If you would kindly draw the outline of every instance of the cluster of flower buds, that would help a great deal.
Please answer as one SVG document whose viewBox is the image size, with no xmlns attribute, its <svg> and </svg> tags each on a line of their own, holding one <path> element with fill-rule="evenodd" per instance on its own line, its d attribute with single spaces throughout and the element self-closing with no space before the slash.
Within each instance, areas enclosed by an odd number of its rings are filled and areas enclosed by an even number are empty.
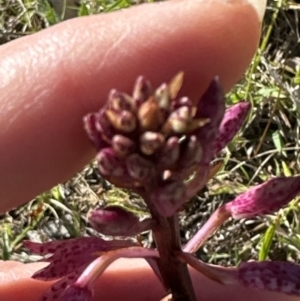
<svg viewBox="0 0 300 301">
<path fill-rule="evenodd" d="M 99 170 L 102 176 L 119 187 L 131 189 L 142 196 L 149 208 L 151 217 L 141 221 L 134 214 L 116 206 L 91 211 L 88 217 L 91 224 L 97 231 L 105 235 L 116 236 L 126 236 L 126 239 L 105 240 L 98 237 L 86 237 L 64 241 L 55 241 L 42 244 L 28 242 L 24 243 L 31 251 L 42 255 L 53 254 L 45 260 L 51 264 L 35 274 L 33 278 L 43 280 L 61 279 L 43 294 L 42 301 L 67 301 L 71 300 L 86 301 L 93 301 L 93 286 L 96 280 L 113 261 L 121 257 L 144 257 L 163 284 L 172 291 L 174 287 L 169 286 L 168 275 L 173 279 L 176 273 L 184 273 L 182 269 L 175 269 L 179 264 L 189 265 L 213 280 L 229 285 L 234 283 L 248 287 L 277 291 L 300 296 L 299 283 L 300 267 L 289 263 L 267 262 L 255 262 L 243 263 L 237 268 L 224 268 L 203 263 L 193 255 L 216 229 L 231 217 L 238 219 L 271 213 L 285 205 L 300 192 L 300 177 L 275 178 L 250 189 L 217 209 L 193 238 L 180 250 L 180 238 L 178 221 L 175 217 L 182 206 L 186 202 L 199 191 L 216 171 L 211 162 L 217 153 L 225 147 L 241 127 L 250 109 L 249 102 L 241 102 L 225 110 L 225 100 L 217 78 L 214 79 L 198 103 L 193 103 L 188 97 L 178 97 L 184 74 L 180 73 L 168 84 L 163 84 L 154 91 L 145 77 L 138 77 L 131 96 L 114 90 L 110 92 L 107 104 L 97 112 L 84 116 L 84 125 L 89 138 L 96 147 Z M 149 249 L 138 246 L 134 239 L 127 239 L 149 229 L 153 230 L 158 249 Z M 188 301 L 195 300 L 194 292 L 185 293 Z M 190 281 L 185 275 L 176 279 L 183 282 Z M 183 290 L 188 287 L 175 282 L 175 286 Z M 171 273 L 165 272 L 168 268 L 173 269 Z M 171 250 L 175 244 L 176 250 Z"/>
<path fill-rule="evenodd" d="M 119 187 L 135 189 L 140 193 L 144 192 L 151 195 L 148 204 L 154 205 L 159 213 L 166 216 L 172 216 L 189 198 L 188 187 L 185 182 L 194 172 L 198 172 L 196 188 L 197 192 L 205 184 L 210 162 L 214 155 L 228 143 L 240 128 L 250 108 L 249 103 L 243 102 L 235 106 L 227 113 L 220 131 L 219 127 L 224 115 L 225 105 L 223 95 L 217 79 L 214 80 L 199 103 L 195 105 L 188 97 L 178 97 L 178 93 L 181 87 L 183 79 L 183 73 L 178 73 L 169 84 L 163 84 L 154 91 L 149 82 L 142 76 L 137 79 L 131 96 L 127 94 L 112 90 L 109 95 L 107 104 L 98 112 L 87 115 L 84 119 L 85 128 L 91 140 L 98 150 L 97 158 L 101 175 Z"/>
<path fill-rule="evenodd" d="M 177 187 L 183 194 L 182 179 L 182 174 L 189 175 L 201 161 L 203 148 L 196 134 L 197 129 L 208 123 L 210 119 L 197 116 L 197 108 L 188 97 L 176 98 L 182 82 L 183 74 L 179 73 L 170 84 L 163 84 L 157 90 L 153 91 L 149 82 L 142 76 L 137 79 L 132 96 L 114 90 L 110 92 L 107 105 L 98 112 L 86 116 L 84 120 L 88 135 L 99 151 L 97 156 L 100 173 L 112 182 L 119 186 L 129 188 L 141 187 L 151 189 L 161 186 L 168 190 Z"/>
</svg>

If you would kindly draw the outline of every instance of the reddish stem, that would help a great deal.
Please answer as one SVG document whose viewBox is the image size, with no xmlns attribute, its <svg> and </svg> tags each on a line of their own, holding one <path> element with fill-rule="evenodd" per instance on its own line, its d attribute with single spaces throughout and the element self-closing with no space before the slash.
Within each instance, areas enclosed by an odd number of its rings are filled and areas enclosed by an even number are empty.
<svg viewBox="0 0 300 301">
<path fill-rule="evenodd" d="M 147 197 L 143 196 L 149 208 L 153 218 L 157 222 L 157 226 L 153 230 L 156 245 L 160 255 L 159 268 L 163 279 L 166 285 L 170 290 L 172 294 L 172 301 L 196 301 L 196 298 L 190 275 L 188 269 L 187 264 L 179 259 L 177 255 L 179 250 L 181 252 L 181 246 L 179 226 L 178 215 L 166 218 L 160 215 L 157 211 L 152 202 L 147 202 Z"/>
</svg>

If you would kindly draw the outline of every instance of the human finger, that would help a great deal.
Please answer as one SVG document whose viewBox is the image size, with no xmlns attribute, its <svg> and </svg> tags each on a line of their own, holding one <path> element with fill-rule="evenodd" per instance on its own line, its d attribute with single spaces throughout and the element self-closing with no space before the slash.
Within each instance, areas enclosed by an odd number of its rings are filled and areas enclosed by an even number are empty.
<svg viewBox="0 0 300 301">
<path fill-rule="evenodd" d="M 163 287 L 145 261 L 140 259 L 122 259 L 115 262 L 100 278 L 95 286 L 95 296 L 93 301 L 103 300 L 110 301 L 138 301 L 142 300 L 147 301 L 155 301 L 160 300 L 164 295 Z M 16 263 L 15 268 L 12 263 L 3 262 L 0 266 L 0 295 L 1 301 L 23 301 L 26 295 L 26 301 L 39 301 L 43 292 L 54 282 L 38 281 L 29 278 L 33 273 L 46 265 L 46 263 L 38 263 L 28 264 Z M 271 301 L 296 301 L 300 299 L 282 294 L 266 292 L 244 288 L 236 285 L 222 285 L 215 282 L 198 273 L 191 269 L 191 274 L 198 301 L 213 301 L 217 300 L 228 301 L 241 301 L 254 301 L 258 300 Z"/>
<path fill-rule="evenodd" d="M 210 1 L 178 0 L 142 5 L 129 9 L 108 14 L 73 19 L 33 35 L 16 40 L 1 47 L 0 52 L 0 180 L 0 213 L 29 200 L 38 194 L 69 178 L 92 158 L 94 152 L 83 130 L 82 117 L 88 112 L 97 110 L 104 102 L 110 89 L 114 87 L 129 93 L 136 77 L 142 73 L 156 85 L 168 80 L 181 69 L 186 75 L 185 93 L 194 99 L 198 98 L 215 75 L 219 75 L 226 91 L 241 77 L 256 49 L 260 33 L 260 16 L 247 0 L 214 0 Z M 256 3 L 264 3 L 264 0 L 250 0 Z"/>
</svg>

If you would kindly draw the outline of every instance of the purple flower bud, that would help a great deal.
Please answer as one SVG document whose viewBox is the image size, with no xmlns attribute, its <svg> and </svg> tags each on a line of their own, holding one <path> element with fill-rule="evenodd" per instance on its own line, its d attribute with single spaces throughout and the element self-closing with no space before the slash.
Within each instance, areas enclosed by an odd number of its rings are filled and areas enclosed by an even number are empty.
<svg viewBox="0 0 300 301">
<path fill-rule="evenodd" d="M 136 105 L 133 99 L 128 95 L 120 92 L 115 89 L 114 89 L 110 91 L 108 98 L 108 108 L 113 110 L 114 111 L 124 111 L 122 110 L 129 111 L 135 111 L 136 109 Z"/>
<path fill-rule="evenodd" d="M 176 109 L 180 107 L 185 106 L 190 107 L 192 110 L 192 114 L 194 117 L 196 108 L 194 105 L 191 99 L 187 97 L 182 97 L 178 99 L 175 99 L 172 103 L 173 109 Z"/>
<path fill-rule="evenodd" d="M 168 135 L 172 133 L 181 134 L 185 133 L 187 130 L 192 117 L 192 111 L 190 107 L 186 106 L 182 106 L 177 109 L 171 113 L 167 120 L 162 129 L 162 132 Z"/>
<path fill-rule="evenodd" d="M 139 105 L 137 106 L 139 106 L 149 98 L 152 92 L 152 88 L 150 82 L 143 76 L 139 76 L 136 81 L 134 85 L 133 93 L 132 93 L 134 101 Z"/>
<path fill-rule="evenodd" d="M 193 135 L 189 137 L 188 136 L 186 144 L 180 157 L 180 164 L 179 170 L 181 167 L 186 168 L 187 168 L 198 163 L 199 163 L 202 158 L 203 150 L 202 146 L 195 135 Z"/>
<path fill-rule="evenodd" d="M 118 177 L 122 176 L 125 172 L 125 166 L 121 159 L 118 156 L 115 150 L 111 148 L 104 148 L 98 153 L 97 157 L 98 165 L 100 173 L 104 176 L 114 176 Z"/>
<path fill-rule="evenodd" d="M 155 175 L 155 169 L 154 164 L 150 161 L 142 157 L 139 154 L 135 153 L 129 156 L 126 160 L 127 171 L 131 177 L 141 183 L 152 180 L 154 175 Z"/>
<path fill-rule="evenodd" d="M 106 115 L 104 110 L 100 110 L 100 111 L 97 115 L 97 119 L 95 122 L 95 127 L 97 130 L 101 135 L 106 142 L 109 143 L 111 138 L 116 134 L 116 130 L 111 124 L 109 120 Z"/>
<path fill-rule="evenodd" d="M 155 90 L 154 97 L 155 100 L 158 104 L 159 108 L 165 110 L 167 113 L 170 109 L 171 103 L 171 100 L 169 94 L 169 90 L 168 85 L 164 83 L 160 87 Z"/>
<path fill-rule="evenodd" d="M 105 113 L 112 126 L 116 129 L 125 133 L 129 133 L 135 130 L 137 125 L 137 121 L 135 115 L 132 113 L 128 111 L 115 111 L 109 109 L 105 111 Z"/>
<path fill-rule="evenodd" d="M 161 151 L 157 156 L 158 160 L 158 168 L 165 169 L 172 169 L 177 161 L 178 161 L 180 153 L 180 149 L 179 138 L 175 137 L 170 137 L 165 144 Z"/>
<path fill-rule="evenodd" d="M 116 206 L 111 206 L 104 209 L 99 209 L 90 211 L 88 217 L 89 221 L 95 230 L 105 235 L 118 236 L 132 236 L 136 235 L 141 232 L 148 230 L 150 226 L 150 223 L 140 222 L 137 216 L 130 212 L 120 207 Z"/>
<path fill-rule="evenodd" d="M 218 135 L 214 143 L 214 152 L 215 154 L 222 150 L 233 138 L 237 133 L 241 127 L 247 116 L 251 108 L 250 102 L 245 102 L 245 101 L 237 104 L 233 106 L 226 110 L 224 117 L 220 125 Z"/>
<path fill-rule="evenodd" d="M 151 97 L 148 100 L 141 105 L 138 111 L 138 119 L 139 123 L 140 131 L 144 132 L 147 131 L 157 131 L 161 126 L 164 121 L 164 115 L 163 111 L 159 108 L 158 103 L 153 99 L 155 98 Z"/>
<path fill-rule="evenodd" d="M 268 214 L 278 210 L 284 206 L 294 198 L 300 191 L 300 176 L 295 177 L 280 177 L 272 179 L 264 183 L 254 187 L 236 197 L 234 200 L 224 205 L 226 210 L 228 210 L 232 215 L 232 217 L 236 219 L 253 217 L 259 215 Z"/>
<path fill-rule="evenodd" d="M 136 145 L 134 141 L 129 138 L 122 135 L 114 135 L 114 137 L 112 139 L 112 146 L 113 148 L 120 157 L 124 157 L 128 155 L 136 150 Z"/>
<path fill-rule="evenodd" d="M 287 262 L 278 262 L 267 261 L 263 262 L 244 262 L 239 265 L 238 270 L 238 278 L 240 283 L 247 287 L 252 288 L 282 293 L 290 295 L 295 295 L 300 296 L 300 266 L 293 263 Z"/>
<path fill-rule="evenodd" d="M 174 76 L 169 83 L 168 87 L 169 89 L 169 94 L 171 99 L 175 99 L 177 97 L 180 90 L 183 84 L 184 76 L 184 72 L 181 71 Z"/>
<path fill-rule="evenodd" d="M 163 146 L 165 141 L 165 137 L 160 133 L 148 131 L 146 132 L 144 132 L 140 137 L 140 148 L 142 153 L 146 155 L 152 155 L 152 154 Z"/>
<path fill-rule="evenodd" d="M 84 127 L 87 134 L 89 138 L 93 144 L 95 146 L 96 150 L 100 150 L 102 148 L 107 146 L 107 144 L 103 139 L 100 133 L 97 129 L 96 126 L 98 114 L 96 113 L 94 114 L 89 114 L 85 116 L 83 120 L 84 122 Z"/>
<path fill-rule="evenodd" d="M 164 216 L 167 217 L 174 215 L 186 201 L 186 185 L 181 182 L 175 182 L 171 182 L 165 183 L 159 188 L 155 192 L 152 197 L 152 201 L 159 213 Z"/>
</svg>

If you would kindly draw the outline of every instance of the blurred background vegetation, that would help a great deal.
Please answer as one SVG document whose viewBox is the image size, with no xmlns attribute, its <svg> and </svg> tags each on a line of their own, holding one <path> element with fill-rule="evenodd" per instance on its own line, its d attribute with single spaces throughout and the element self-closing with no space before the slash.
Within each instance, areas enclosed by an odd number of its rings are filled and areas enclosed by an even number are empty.
<svg viewBox="0 0 300 301">
<path fill-rule="evenodd" d="M 229 200 L 252 185 L 258 184 L 273 176 L 300 174 L 300 125 L 300 28 L 299 24 L 300 10 L 299 1 L 273 0 L 269 2 L 263 25 L 261 42 L 258 51 L 245 75 L 226 97 L 228 105 L 247 98 L 253 105 L 253 109 L 243 129 L 215 161 L 225 160 L 225 164 L 215 178 L 209 182 L 208 186 L 187 204 L 181 218 L 183 244 L 196 231 L 219 205 Z M 62 183 L 28 203 L 0 217 L 0 259 L 12 259 L 26 262 L 38 260 L 37 256 L 28 254 L 21 242 L 25 239 L 43 241 L 96 234 L 87 222 L 86 213 L 92 208 L 109 204 L 120 204 L 143 216 L 147 215 L 146 208 L 138 196 L 124 190 L 117 189 L 104 180 L 99 176 L 95 162 L 92 162 L 66 183 Z M 257 259 L 287 260 L 300 262 L 300 209 L 298 197 L 284 209 L 273 215 L 249 220 L 229 221 L 212 237 L 198 253 L 199 257 L 205 261 L 227 265 L 238 263 L 242 260 Z M 132 0 L 48 0 L 0 0 L 0 44 L 34 33 L 69 18 L 109 12 L 152 1 Z M 145 246 L 153 245 L 152 233 L 146 233 L 140 238 Z"/>
</svg>

